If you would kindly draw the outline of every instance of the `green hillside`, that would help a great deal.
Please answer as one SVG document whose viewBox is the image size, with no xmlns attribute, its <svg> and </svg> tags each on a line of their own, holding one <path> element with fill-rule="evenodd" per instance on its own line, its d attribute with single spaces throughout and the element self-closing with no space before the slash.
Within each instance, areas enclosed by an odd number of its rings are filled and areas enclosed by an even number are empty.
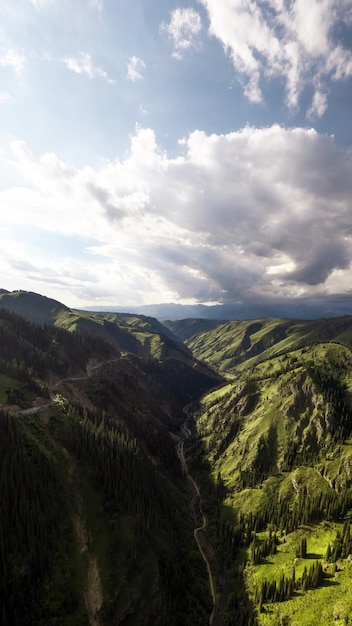
<svg viewBox="0 0 352 626">
<path fill-rule="evenodd" d="M 352 356 L 349 348 L 336 343 L 315 343 L 314 345 L 291 351 L 258 364 L 222 388 L 203 397 L 196 420 L 198 453 L 204 461 L 197 466 L 201 476 L 206 466 L 205 482 L 209 482 L 209 470 L 212 475 L 214 498 L 221 503 L 220 518 L 217 522 L 219 547 L 226 555 L 225 574 L 230 580 L 244 567 L 245 586 L 256 610 L 258 625 L 283 624 L 307 625 L 338 623 L 351 613 L 352 592 L 348 591 L 352 572 L 350 564 L 352 549 L 350 537 L 350 518 L 352 511 Z M 316 330 L 316 335 L 326 331 L 328 324 L 322 323 Z M 214 501 L 210 497 L 208 506 L 214 508 Z"/>
<path fill-rule="evenodd" d="M 221 372 L 236 372 L 240 369 L 247 368 L 254 365 L 264 359 L 272 357 L 284 352 L 322 341 L 334 341 L 349 347 L 352 345 L 352 315 L 338 318 L 315 320 L 303 320 L 267 319 L 244 321 L 238 322 L 234 321 L 218 325 L 213 329 L 198 333 L 186 341 L 195 356 Z"/>
<path fill-rule="evenodd" d="M 178 339 L 177 333 L 175 333 L 165 324 L 160 322 L 155 318 L 143 315 L 138 315 L 126 313 L 110 313 L 98 312 L 94 314 L 97 318 L 100 318 L 118 325 L 141 329 L 153 333 L 158 333 L 165 336 L 174 341 Z"/>
<path fill-rule="evenodd" d="M 227 323 L 187 320 L 168 324 L 168 328 L 152 318 L 127 314 L 74 311 L 34 294 L 0 292 L 0 296 L 10 296 L 9 305 L 0 309 L 0 484 L 3 502 L 0 511 L 0 612 L 3 626 L 114 626 L 119 623 L 128 626 L 312 626 L 350 623 L 352 608 L 352 541 L 350 523 L 352 512 L 352 389 L 351 316 L 313 321 L 266 319 Z M 24 318 L 9 310 L 17 300 L 27 310 Z"/>
<path fill-rule="evenodd" d="M 144 316 L 114 313 L 95 313 L 73 310 L 56 301 L 31 292 L 20 291 L 0 293 L 0 306 L 20 315 L 32 322 L 56 326 L 72 332 L 93 334 L 101 337 L 113 345 L 122 352 L 130 352 L 141 357 L 161 359 L 168 358 L 192 359 L 192 353 L 172 332 L 155 319 Z"/>
</svg>

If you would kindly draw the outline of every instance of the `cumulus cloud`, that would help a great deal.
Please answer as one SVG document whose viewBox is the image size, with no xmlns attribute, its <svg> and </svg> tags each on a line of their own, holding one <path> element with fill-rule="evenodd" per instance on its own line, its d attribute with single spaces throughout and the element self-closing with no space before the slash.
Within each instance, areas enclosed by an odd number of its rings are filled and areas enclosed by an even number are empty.
<svg viewBox="0 0 352 626">
<path fill-rule="evenodd" d="M 117 82 L 108 76 L 106 71 L 102 68 L 94 65 L 89 53 L 81 52 L 78 57 L 72 57 L 64 58 L 63 62 L 67 67 L 69 69 L 79 75 L 87 76 L 89 79 L 100 78 L 106 80 L 109 84 L 114 84 Z"/>
<path fill-rule="evenodd" d="M 175 8 L 170 15 L 170 22 L 167 24 L 162 22 L 161 30 L 167 33 L 174 46 L 173 56 L 178 59 L 182 58 L 185 51 L 191 48 L 196 48 L 199 44 L 199 35 L 202 28 L 202 23 L 200 15 L 192 8 Z"/>
<path fill-rule="evenodd" d="M 132 55 L 129 59 L 127 66 L 127 76 L 133 83 L 143 78 L 142 72 L 146 67 L 145 63 L 142 59 Z"/>
<path fill-rule="evenodd" d="M 152 129 L 136 128 L 126 159 L 106 163 L 99 169 L 74 167 L 59 160 L 55 154 L 33 155 L 24 142 L 13 143 L 15 160 L 22 182 L 0 193 L 0 204 L 7 207 L 5 223 L 38 225 L 45 230 L 89 238 L 96 242 L 89 247 L 89 271 L 96 275 L 102 292 L 121 302 L 143 302 L 180 300 L 201 302 L 264 299 L 349 292 L 352 278 L 352 228 L 350 214 L 352 152 L 337 150 L 333 137 L 322 135 L 311 129 L 288 129 L 275 125 L 262 129 L 247 127 L 237 132 L 219 135 L 195 131 L 181 142 L 178 155 L 172 158 L 160 148 Z"/>
<path fill-rule="evenodd" d="M 1 54 L 0 55 L 0 67 L 9 67 L 13 69 L 18 75 L 21 75 L 23 71 L 25 63 L 25 56 L 22 54 L 11 48 Z"/>
<path fill-rule="evenodd" d="M 342 80 L 352 76 L 352 51 L 343 45 L 343 41 L 337 39 L 338 28 L 351 20 L 350 0 L 286 0 L 270 0 L 266 2 L 252 0 L 198 0 L 207 10 L 210 24 L 209 33 L 220 40 L 226 53 L 230 55 L 235 69 L 243 85 L 245 95 L 253 102 L 261 102 L 263 98 L 261 86 L 264 80 L 279 78 L 286 82 L 286 104 L 291 109 L 298 107 L 301 94 L 307 84 L 311 85 L 314 94 L 308 115 L 321 117 L 327 108 L 326 83 L 327 79 Z"/>
</svg>

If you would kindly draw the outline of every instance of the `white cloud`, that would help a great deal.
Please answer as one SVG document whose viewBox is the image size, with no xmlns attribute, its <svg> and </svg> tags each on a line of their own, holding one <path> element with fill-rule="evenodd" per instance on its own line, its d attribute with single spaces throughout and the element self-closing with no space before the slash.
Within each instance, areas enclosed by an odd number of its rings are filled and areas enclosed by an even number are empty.
<svg viewBox="0 0 352 626">
<path fill-rule="evenodd" d="M 23 71 L 25 63 L 25 59 L 24 55 L 20 53 L 13 49 L 9 49 L 0 55 L 0 67 L 9 67 L 13 69 L 18 75 L 21 75 Z"/>
<path fill-rule="evenodd" d="M 127 76 L 133 83 L 143 78 L 143 76 L 141 73 L 146 67 L 145 63 L 142 59 L 132 55 L 129 59 L 127 66 L 128 71 L 127 72 Z"/>
<path fill-rule="evenodd" d="M 322 117 L 327 109 L 327 97 L 326 93 L 316 90 L 313 97 L 311 105 L 307 113 L 307 118 Z"/>
<path fill-rule="evenodd" d="M 13 99 L 11 95 L 6 90 L 4 91 L 0 91 L 0 103 L 2 103 L 11 102 Z"/>
<path fill-rule="evenodd" d="M 313 86 L 314 93 L 309 115 L 322 116 L 327 108 L 325 82 L 329 78 L 341 80 L 352 76 L 352 52 L 336 39 L 337 26 L 349 21 L 351 13 L 350 0 L 286 0 L 268 0 L 264 2 L 257 0 L 197 0 L 207 9 L 210 23 L 209 33 L 219 39 L 232 60 L 235 69 L 243 85 L 245 94 L 251 102 L 259 102 L 263 99 L 261 85 L 264 80 L 279 77 L 286 82 L 286 105 L 292 109 L 297 107 L 304 87 L 307 83 Z"/>
<path fill-rule="evenodd" d="M 74 167 L 49 153 L 36 158 L 23 142 L 14 142 L 13 149 L 19 180 L 0 192 L 0 205 L 8 207 L 2 218 L 3 225 L 14 228 L 36 225 L 43 231 L 96 241 L 88 249 L 87 273 L 95 276 L 96 290 L 117 302 L 145 302 L 175 300 L 219 301 L 329 293 L 351 290 L 352 230 L 350 214 L 352 152 L 338 150 L 332 138 L 308 129 L 286 129 L 275 125 L 264 129 L 247 127 L 237 132 L 219 135 L 195 131 L 180 143 L 180 155 L 172 159 L 159 147 L 152 129 L 137 128 L 127 158 L 106 163 L 99 169 Z M 75 288 L 82 294 L 93 293 L 84 280 L 75 277 Z M 63 272 L 55 278 L 65 281 Z"/>
<path fill-rule="evenodd" d="M 202 28 L 201 16 L 192 8 L 182 9 L 184 8 L 177 8 L 172 11 L 169 24 L 162 23 L 161 30 L 166 32 L 173 43 L 174 47 L 174 51 L 173 56 L 178 59 L 181 59 L 185 51 L 191 48 L 196 48 L 199 44 L 198 37 Z"/>
<path fill-rule="evenodd" d="M 78 57 L 71 57 L 63 59 L 63 62 L 69 69 L 77 74 L 86 76 L 90 79 L 101 78 L 105 80 L 110 84 L 114 84 L 117 82 L 110 78 L 106 71 L 98 66 L 95 66 L 92 61 L 90 54 L 81 52 Z"/>
</svg>

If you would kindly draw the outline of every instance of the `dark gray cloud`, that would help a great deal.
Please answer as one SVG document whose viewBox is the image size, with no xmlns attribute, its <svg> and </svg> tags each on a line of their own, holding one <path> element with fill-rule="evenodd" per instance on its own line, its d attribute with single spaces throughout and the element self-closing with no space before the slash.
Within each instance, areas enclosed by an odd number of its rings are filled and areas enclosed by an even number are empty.
<svg viewBox="0 0 352 626">
<path fill-rule="evenodd" d="M 27 180 L 32 179 L 39 200 L 31 189 L 31 205 L 38 224 L 47 224 L 61 232 L 74 232 L 99 242 L 91 249 L 90 267 L 101 282 L 101 292 L 119 291 L 119 299 L 151 300 L 244 301 L 267 298 L 288 298 L 348 291 L 352 282 L 352 228 L 351 209 L 352 187 L 352 151 L 338 151 L 332 138 L 308 129 L 288 129 L 275 125 L 264 129 L 248 128 L 225 135 L 209 135 L 197 130 L 183 141 L 178 158 L 170 158 L 159 149 L 152 129 L 138 129 L 131 141 L 131 151 L 124 161 L 109 163 L 98 169 L 76 170 L 63 177 L 66 166 L 53 157 L 36 160 L 23 149 L 21 163 Z M 47 183 L 45 167 L 49 167 L 53 191 Z M 56 210 L 62 203 L 65 207 L 66 221 Z M 24 223 L 28 214 L 23 208 L 17 219 Z"/>
<path fill-rule="evenodd" d="M 338 269 L 345 269 L 349 267 L 351 260 L 351 250 L 346 244 L 346 242 L 341 240 L 324 240 L 319 246 L 312 240 L 310 254 L 306 255 L 303 263 L 297 262 L 297 269 L 288 276 L 289 279 L 299 283 L 304 283 L 308 285 L 316 285 L 323 284 L 329 276 L 331 272 L 331 268 Z"/>
<path fill-rule="evenodd" d="M 121 208 L 117 202 L 114 202 L 109 191 L 103 188 L 98 186 L 91 182 L 86 186 L 91 195 L 102 207 L 105 212 L 107 217 L 110 221 L 115 222 L 121 221 L 126 214 L 125 210 Z"/>
<path fill-rule="evenodd" d="M 168 267 L 177 267 L 185 288 L 189 283 L 185 278 L 186 271 L 192 271 L 192 283 L 197 272 L 200 280 L 207 279 L 220 299 L 242 295 L 266 293 L 272 288 L 273 294 L 279 289 L 275 283 L 280 282 L 280 289 L 322 287 L 335 270 L 347 270 L 351 260 L 351 236 L 350 199 L 352 195 L 351 154 L 337 151 L 332 138 L 318 135 L 315 131 L 300 129 L 290 130 L 275 126 L 267 129 L 250 129 L 225 136 L 207 136 L 203 133 L 192 133 L 187 144 L 187 158 L 176 163 L 170 162 L 164 178 L 166 188 L 152 187 L 151 196 L 152 211 L 161 215 L 177 226 L 186 230 L 195 244 L 185 250 L 182 246 L 171 250 L 167 247 Z M 155 255 L 162 254 L 159 248 Z"/>
</svg>

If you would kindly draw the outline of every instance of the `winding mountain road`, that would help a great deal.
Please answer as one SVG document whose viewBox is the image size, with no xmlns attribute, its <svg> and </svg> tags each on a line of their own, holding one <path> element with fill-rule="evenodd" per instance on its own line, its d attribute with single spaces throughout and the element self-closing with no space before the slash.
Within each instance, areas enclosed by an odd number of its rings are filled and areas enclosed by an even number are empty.
<svg viewBox="0 0 352 626">
<path fill-rule="evenodd" d="M 94 365 L 90 364 L 87 365 L 85 374 L 78 376 L 69 377 L 57 380 L 56 382 L 50 385 L 48 383 L 48 387 L 50 395 L 50 401 L 43 404 L 26 409 L 20 409 L 15 412 L 23 415 L 27 415 L 36 413 L 43 409 L 48 407 L 52 405 L 58 401 L 58 397 L 52 392 L 56 389 L 62 384 L 66 382 L 72 382 L 86 380 L 91 376 L 93 372 L 99 369 L 104 365 L 108 363 L 112 363 L 117 361 L 119 359 L 112 359 L 108 361 L 102 361 Z"/>
</svg>

